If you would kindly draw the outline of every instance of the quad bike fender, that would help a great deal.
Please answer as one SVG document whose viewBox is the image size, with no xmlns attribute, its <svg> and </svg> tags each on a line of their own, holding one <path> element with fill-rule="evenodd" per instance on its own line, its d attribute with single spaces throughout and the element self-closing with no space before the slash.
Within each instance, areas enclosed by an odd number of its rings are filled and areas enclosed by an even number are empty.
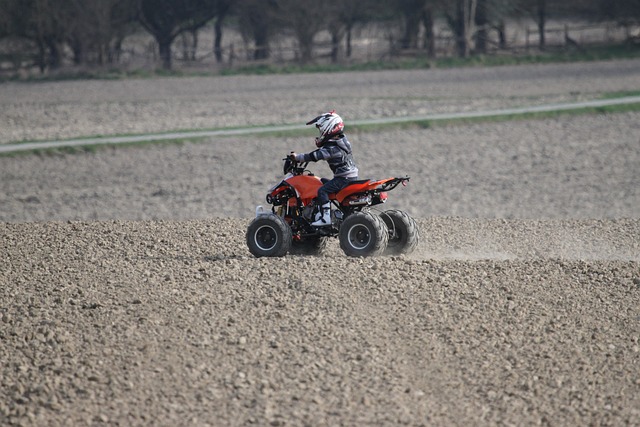
<svg viewBox="0 0 640 427">
<path fill-rule="evenodd" d="M 335 194 L 335 199 L 338 203 L 342 204 L 345 198 L 357 193 L 360 193 L 376 189 L 393 180 L 398 178 L 387 178 L 380 180 L 374 180 L 358 181 L 349 185 L 341 190 Z"/>
<path fill-rule="evenodd" d="M 300 198 L 304 205 L 308 205 L 316 196 L 317 198 L 318 189 L 323 185 L 321 180 L 319 177 L 310 175 L 297 175 L 286 179 L 286 182 L 294 188 L 299 198 Z"/>
</svg>

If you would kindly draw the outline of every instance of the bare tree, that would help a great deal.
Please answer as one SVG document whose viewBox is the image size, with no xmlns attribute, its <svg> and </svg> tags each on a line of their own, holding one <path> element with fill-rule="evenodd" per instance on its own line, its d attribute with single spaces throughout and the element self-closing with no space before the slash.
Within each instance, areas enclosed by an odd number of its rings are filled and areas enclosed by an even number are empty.
<svg viewBox="0 0 640 427">
<path fill-rule="evenodd" d="M 199 29 L 212 19 L 216 13 L 216 0 L 138 0 L 138 19 L 143 26 L 155 39 L 158 44 L 159 52 L 163 68 L 168 70 L 172 68 L 171 46 L 178 35 L 185 31 L 193 31 Z"/>
<path fill-rule="evenodd" d="M 70 23 L 67 38 L 67 42 L 74 54 L 74 60 L 75 64 L 94 63 L 99 65 L 115 62 L 119 56 L 120 47 L 124 37 L 132 32 L 135 15 L 135 7 L 127 0 L 67 0 L 69 5 L 72 9 L 73 17 Z"/>
<path fill-rule="evenodd" d="M 477 5 L 475 19 L 475 25 L 477 29 L 475 36 L 475 52 L 483 54 L 487 52 L 487 45 L 489 29 L 489 9 L 490 7 L 489 0 L 477 0 Z"/>
<path fill-rule="evenodd" d="M 454 28 L 454 33 L 456 37 L 457 52 L 459 56 L 465 58 L 469 56 L 471 47 L 471 40 L 473 32 L 478 0 L 456 0 L 456 16 Z"/>
<path fill-rule="evenodd" d="M 498 43 L 500 48 L 506 48 L 505 20 L 516 13 L 517 5 L 513 0 L 477 0 L 477 5 L 475 19 L 475 27 L 476 31 L 474 36 L 475 42 L 475 53 L 486 53 L 490 39 L 490 33 L 495 30 L 498 36 Z"/>
<path fill-rule="evenodd" d="M 637 22 L 640 18 L 640 0 L 602 0 L 600 6 L 601 16 L 611 17 L 618 20 L 623 23 L 627 23 L 634 20 Z"/>
<path fill-rule="evenodd" d="M 292 30 L 297 41 L 300 54 L 300 63 L 309 63 L 313 56 L 314 39 L 318 32 L 325 28 L 328 19 L 339 19 L 333 16 L 330 4 L 327 0 L 276 0 L 278 8 L 277 18 L 284 26 Z"/>
<path fill-rule="evenodd" d="M 352 56 L 352 46 L 353 32 L 357 25 L 366 23 L 371 21 L 380 15 L 384 7 L 388 7 L 388 2 L 385 0 L 327 0 L 325 8 L 327 17 L 327 26 L 332 38 L 332 45 L 331 58 L 334 63 L 338 61 L 339 54 L 342 50 L 340 46 L 344 40 L 344 56 L 348 58 Z"/>
<path fill-rule="evenodd" d="M 546 41 L 545 30 L 547 14 L 547 0 L 536 0 L 536 4 L 535 13 L 539 36 L 539 49 L 544 50 L 546 46 Z"/>
<path fill-rule="evenodd" d="M 35 46 L 37 51 L 36 61 L 42 73 L 48 68 L 53 69 L 59 68 L 62 63 L 62 53 L 64 40 L 68 33 L 69 15 L 68 5 L 63 0 L 6 0 L 3 6 L 7 8 L 2 11 L 8 15 L 10 32 L 15 36 L 30 40 Z"/>
<path fill-rule="evenodd" d="M 403 49 L 418 49 L 418 36 L 421 22 L 426 4 L 426 0 L 399 0 L 397 4 L 402 16 L 402 20 L 404 28 L 403 35 L 400 42 L 400 47 Z"/>
<path fill-rule="evenodd" d="M 401 18 L 402 34 L 399 46 L 403 49 L 418 49 L 422 46 L 426 51 L 428 57 L 432 58 L 436 57 L 435 32 L 434 28 L 436 15 L 447 8 L 447 2 L 443 0 L 401 0 L 396 6 Z M 422 44 L 420 43 L 419 36 L 422 27 L 424 27 Z"/>
<path fill-rule="evenodd" d="M 263 60 L 270 57 L 270 44 L 272 36 L 276 31 L 278 26 L 275 21 L 277 5 L 275 0 L 238 0 L 235 9 L 238 18 L 241 32 L 245 41 L 251 40 L 254 45 L 253 55 L 251 55 L 254 60 Z"/>
<path fill-rule="evenodd" d="M 536 24 L 539 36 L 539 40 L 538 45 L 540 50 L 545 50 L 547 45 L 546 40 L 546 26 L 549 15 L 558 10 L 558 5 L 563 4 L 562 0 L 521 0 L 521 7 L 524 11 L 532 16 Z"/>
<path fill-rule="evenodd" d="M 223 23 L 225 19 L 229 13 L 232 7 L 237 3 L 236 0 L 218 0 L 216 8 L 216 17 L 214 25 L 214 30 L 215 34 L 214 41 L 214 52 L 216 59 L 219 63 L 223 61 L 222 48 Z"/>
<path fill-rule="evenodd" d="M 435 10 L 435 6 L 429 2 L 425 6 L 422 12 L 422 21 L 424 25 L 425 30 L 424 35 L 424 45 L 427 52 L 427 56 L 430 58 L 435 58 L 436 56 L 435 32 L 434 30 L 435 22 L 434 18 Z"/>
</svg>

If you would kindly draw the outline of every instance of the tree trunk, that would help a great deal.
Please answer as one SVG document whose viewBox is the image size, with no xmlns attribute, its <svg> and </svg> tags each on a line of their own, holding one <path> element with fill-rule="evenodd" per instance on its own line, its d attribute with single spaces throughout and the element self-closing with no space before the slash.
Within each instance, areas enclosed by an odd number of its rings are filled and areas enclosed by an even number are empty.
<svg viewBox="0 0 640 427">
<path fill-rule="evenodd" d="M 172 66 L 171 48 L 172 42 L 169 40 L 158 41 L 159 50 L 159 54 L 161 61 L 163 69 L 167 70 L 171 70 Z"/>
<path fill-rule="evenodd" d="M 254 29 L 254 37 L 255 45 L 254 60 L 262 60 L 270 58 L 269 39 L 268 32 L 266 28 L 263 29 Z"/>
<path fill-rule="evenodd" d="M 499 41 L 499 45 L 500 49 L 506 49 L 507 47 L 506 34 L 506 25 L 504 19 L 501 19 L 498 24 L 497 29 Z"/>
<path fill-rule="evenodd" d="M 401 40 L 401 49 L 417 49 L 418 45 L 418 37 L 420 21 L 420 14 L 415 13 L 415 11 L 411 11 L 411 13 L 405 13 L 405 25 L 403 38 Z"/>
<path fill-rule="evenodd" d="M 44 42 L 40 39 L 38 39 L 37 42 L 38 50 L 37 63 L 41 74 L 44 74 L 46 70 L 46 48 Z"/>
<path fill-rule="evenodd" d="M 476 35 L 475 48 L 476 52 L 483 54 L 486 54 L 487 50 L 488 28 L 487 29 L 488 23 L 486 9 L 487 0 L 476 0 L 478 1 L 476 14 L 475 19 L 475 23 L 478 28 Z"/>
<path fill-rule="evenodd" d="M 346 50 L 345 54 L 347 58 L 350 58 L 352 54 L 352 25 L 348 24 L 346 30 Z"/>
<path fill-rule="evenodd" d="M 331 62 L 335 64 L 338 62 L 339 58 L 340 47 L 340 43 L 342 36 L 342 30 L 337 26 L 331 30 L 331 44 L 332 42 L 331 51 Z"/>
<path fill-rule="evenodd" d="M 191 29 L 192 39 L 191 53 L 190 60 L 193 62 L 197 61 L 196 60 L 196 54 L 198 46 L 199 38 L 199 30 L 197 29 L 193 29 L 192 31 Z"/>
<path fill-rule="evenodd" d="M 307 64 L 311 62 L 313 49 L 313 37 L 309 38 L 305 36 L 298 38 L 301 58 L 300 56 L 301 64 Z"/>
<path fill-rule="evenodd" d="M 467 13 L 466 0 L 457 0 L 456 5 L 456 16 L 455 29 L 456 43 L 458 56 L 465 58 L 469 55 L 469 49 L 467 43 L 467 28 L 466 24 L 467 18 Z"/>
<path fill-rule="evenodd" d="M 456 7 L 456 18 L 455 27 L 457 50 L 459 56 L 466 59 L 470 53 L 470 41 L 472 33 L 472 29 L 475 18 L 476 10 L 477 0 L 457 0 Z"/>
<path fill-rule="evenodd" d="M 85 50 L 82 42 L 80 42 L 79 38 L 74 36 L 69 42 L 69 45 L 73 54 L 73 61 L 75 65 L 82 65 L 85 61 Z"/>
<path fill-rule="evenodd" d="M 50 37 L 45 38 L 45 43 L 48 49 L 49 54 L 48 64 L 51 69 L 58 69 L 61 65 L 62 61 L 61 52 L 58 43 Z"/>
<path fill-rule="evenodd" d="M 222 24 L 223 18 L 219 16 L 216 20 L 214 26 L 214 33 L 215 37 L 214 44 L 214 52 L 216 60 L 219 64 L 223 61 L 222 42 Z"/>
<path fill-rule="evenodd" d="M 545 32 L 546 20 L 546 0 L 538 0 L 537 5 L 537 23 L 539 35 L 539 46 L 540 50 L 544 50 L 546 46 Z"/>
<path fill-rule="evenodd" d="M 430 7 L 424 8 L 423 17 L 423 21 L 425 29 L 424 44 L 427 54 L 428 58 L 435 58 L 436 56 L 435 36 L 434 27 L 433 11 Z"/>
</svg>

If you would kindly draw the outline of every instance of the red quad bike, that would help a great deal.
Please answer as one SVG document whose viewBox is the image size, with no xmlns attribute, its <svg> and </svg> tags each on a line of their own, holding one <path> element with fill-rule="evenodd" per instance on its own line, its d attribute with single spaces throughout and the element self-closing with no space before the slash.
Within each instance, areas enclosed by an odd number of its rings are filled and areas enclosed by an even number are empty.
<svg viewBox="0 0 640 427">
<path fill-rule="evenodd" d="M 329 237 L 338 237 L 342 249 L 346 255 L 357 257 L 408 254 L 414 251 L 418 244 L 419 234 L 416 221 L 405 212 L 398 210 L 390 210 L 374 213 L 370 207 L 387 202 L 387 191 L 395 189 L 399 184 L 406 185 L 409 180 L 409 176 L 372 180 L 356 180 L 338 192 L 330 195 L 332 226 L 315 227 L 311 225 L 318 208 L 314 203 L 319 187 L 323 184 L 322 180 L 306 169 L 308 162 L 296 162 L 289 158 L 284 158 L 284 179 L 269 190 L 265 200 L 272 206 L 270 213 L 261 206 L 256 207 L 256 216 L 249 225 L 246 235 L 247 244 L 250 251 L 255 257 L 280 257 L 288 254 L 318 254 L 325 246 Z"/>
</svg>

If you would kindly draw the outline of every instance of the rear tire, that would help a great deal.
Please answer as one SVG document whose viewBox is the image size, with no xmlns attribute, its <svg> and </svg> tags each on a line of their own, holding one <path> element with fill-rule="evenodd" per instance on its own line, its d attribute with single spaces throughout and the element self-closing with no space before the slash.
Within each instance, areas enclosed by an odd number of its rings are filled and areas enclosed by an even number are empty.
<svg viewBox="0 0 640 427">
<path fill-rule="evenodd" d="M 340 246 L 346 255 L 354 257 L 358 257 L 377 256 L 383 253 L 387 245 L 389 234 L 385 224 L 379 217 L 368 212 L 357 212 L 348 216 L 343 222 L 340 228 L 339 234 Z"/>
<path fill-rule="evenodd" d="M 388 210 L 380 214 L 381 218 L 387 226 L 389 233 L 389 240 L 384 255 L 390 255 L 411 254 L 417 248 L 419 240 L 419 229 L 414 219 L 405 212 L 398 210 Z"/>
<path fill-rule="evenodd" d="M 252 254 L 257 257 L 282 257 L 290 250 L 292 243 L 292 234 L 291 229 L 287 223 L 279 216 L 272 214 L 262 215 L 257 217 L 249 224 L 246 235 L 247 246 Z"/>
</svg>

